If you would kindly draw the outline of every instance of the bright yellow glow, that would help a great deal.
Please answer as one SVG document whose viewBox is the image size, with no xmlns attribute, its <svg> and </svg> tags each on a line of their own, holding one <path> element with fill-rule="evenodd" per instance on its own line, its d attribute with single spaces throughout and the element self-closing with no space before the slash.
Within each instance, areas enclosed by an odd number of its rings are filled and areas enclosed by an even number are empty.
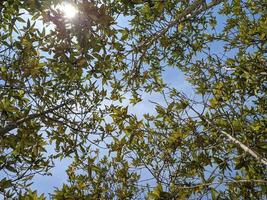
<svg viewBox="0 0 267 200">
<path fill-rule="evenodd" d="M 64 16 L 69 19 L 73 18 L 78 12 L 77 8 L 71 4 L 69 3 L 63 3 L 58 6 L 57 7 L 60 11 L 64 13 Z"/>
</svg>

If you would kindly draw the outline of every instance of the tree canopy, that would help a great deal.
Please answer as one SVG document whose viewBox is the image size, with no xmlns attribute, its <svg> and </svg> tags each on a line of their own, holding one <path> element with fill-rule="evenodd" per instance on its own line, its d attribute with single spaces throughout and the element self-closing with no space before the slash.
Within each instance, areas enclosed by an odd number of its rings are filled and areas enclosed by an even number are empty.
<svg viewBox="0 0 267 200">
<path fill-rule="evenodd" d="M 76 7 L 78 13 L 72 18 L 66 18 L 61 10 L 56 7 L 64 1 L 58 0 L 5 0 L 0 2 L 0 186 L 0 195 L 7 199 L 46 199 L 45 195 L 31 189 L 32 179 L 37 175 L 50 176 L 56 159 L 71 158 L 73 162 L 66 171 L 68 178 L 63 186 L 55 189 L 49 198 L 56 199 L 245 199 L 265 199 L 267 192 L 267 131 L 266 127 L 267 121 L 267 76 L 266 65 L 267 17 L 265 0 L 145 0 L 75 0 L 65 1 Z M 184 74 L 193 91 L 193 96 L 179 89 L 177 85 L 169 83 L 163 75 L 167 71 L 174 68 Z M 149 99 L 154 108 L 153 112 L 142 114 L 134 112 L 137 105 L 144 103 L 144 94 L 158 94 L 162 100 Z M 126 25 L 120 22 L 127 21 Z"/>
</svg>

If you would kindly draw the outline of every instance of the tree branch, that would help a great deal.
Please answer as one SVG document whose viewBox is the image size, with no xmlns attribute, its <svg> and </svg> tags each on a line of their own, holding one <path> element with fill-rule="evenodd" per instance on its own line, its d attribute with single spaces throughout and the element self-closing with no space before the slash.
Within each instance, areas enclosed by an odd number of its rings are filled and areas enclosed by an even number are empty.
<svg viewBox="0 0 267 200">
<path fill-rule="evenodd" d="M 230 140 L 234 143 L 236 144 L 242 149 L 246 152 L 248 153 L 255 158 L 260 162 L 267 166 L 267 159 L 265 158 L 264 158 L 254 151 L 238 140 L 226 132 L 222 130 L 220 132 L 223 134 Z"/>
<path fill-rule="evenodd" d="M 203 4 L 203 0 L 197 0 L 193 2 L 192 5 L 187 8 L 181 13 L 177 16 L 175 20 L 171 21 L 166 27 L 157 34 L 155 36 L 152 40 L 149 40 L 147 44 L 143 44 L 148 47 L 151 44 L 158 39 L 168 31 L 169 29 L 185 20 L 185 19 L 189 19 L 201 13 L 202 12 L 207 10 L 219 4 L 225 0 L 214 0 L 210 3 L 207 5 L 201 7 L 201 5 L 205 5 Z M 199 8 L 201 9 L 198 9 Z"/>
<path fill-rule="evenodd" d="M 251 149 L 247 146 L 228 133 L 216 127 L 216 125 L 211 121 L 205 118 L 197 111 L 191 106 L 189 104 L 190 109 L 192 109 L 199 117 L 202 121 L 210 125 L 220 133 L 227 137 L 229 140 L 238 146 L 242 149 L 247 153 L 254 157 L 256 160 L 263 164 L 267 166 L 267 159 L 263 157 L 259 154 Z M 184 96 L 181 98 L 185 98 Z"/>
<path fill-rule="evenodd" d="M 235 180 L 220 182 L 216 182 L 208 183 L 198 184 L 190 186 L 181 186 L 177 185 L 176 188 L 179 189 L 193 189 L 202 187 L 206 187 L 212 185 L 229 184 L 234 183 L 238 184 L 239 183 L 254 183 L 263 184 L 267 184 L 267 181 L 265 180 L 248 179 L 242 179 L 240 180 Z"/>
<path fill-rule="evenodd" d="M 8 124 L 4 127 L 1 127 L 0 130 L 0 135 L 3 135 L 18 127 L 19 125 L 23 124 L 23 123 L 39 117 L 43 116 L 59 109 L 70 103 L 71 103 L 75 102 L 73 100 L 69 100 L 55 107 L 39 113 L 30 114 L 29 116 L 22 118 L 14 122 L 12 122 Z"/>
</svg>

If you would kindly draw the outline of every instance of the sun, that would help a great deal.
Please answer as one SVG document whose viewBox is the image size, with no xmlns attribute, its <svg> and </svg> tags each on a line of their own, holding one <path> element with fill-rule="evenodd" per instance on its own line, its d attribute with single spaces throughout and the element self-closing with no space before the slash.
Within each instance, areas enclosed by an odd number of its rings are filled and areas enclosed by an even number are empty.
<svg viewBox="0 0 267 200">
<path fill-rule="evenodd" d="M 57 8 L 63 13 L 66 18 L 71 19 L 75 17 L 78 12 L 77 8 L 72 4 L 68 3 L 63 3 L 57 6 Z"/>
</svg>

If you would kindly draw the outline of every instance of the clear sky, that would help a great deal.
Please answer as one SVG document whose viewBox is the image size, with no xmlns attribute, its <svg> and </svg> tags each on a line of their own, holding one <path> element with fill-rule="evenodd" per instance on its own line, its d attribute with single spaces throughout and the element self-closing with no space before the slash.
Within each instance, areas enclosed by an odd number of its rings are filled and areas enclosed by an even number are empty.
<svg viewBox="0 0 267 200">
<path fill-rule="evenodd" d="M 60 187 L 67 180 L 67 176 L 65 171 L 70 163 L 71 163 L 71 159 L 65 159 L 61 160 L 55 160 L 55 167 L 51 170 L 52 176 L 46 176 L 36 175 L 33 180 L 32 190 L 36 190 L 40 193 L 44 193 L 47 194 L 52 192 L 56 187 Z M 165 72 L 163 72 L 163 77 L 166 83 L 185 93 L 190 96 L 194 96 L 194 91 L 191 85 L 185 80 L 185 76 L 181 71 L 176 68 L 167 68 Z M 139 116 L 145 113 L 154 113 L 154 106 L 148 101 L 151 100 L 161 103 L 163 97 L 158 94 L 142 94 L 143 101 L 139 103 L 135 106 L 128 109 Z M 118 18 L 118 25 L 125 27 L 128 26 L 127 18 Z M 220 52 L 222 47 L 217 44 L 212 47 L 215 51 Z M 48 145 L 48 154 L 53 152 L 52 147 Z M 42 29 L 42 24 L 36 24 Z M 149 176 L 143 175 L 143 179 Z M 222 29 L 222 24 L 221 27 L 217 27 Z"/>
</svg>

